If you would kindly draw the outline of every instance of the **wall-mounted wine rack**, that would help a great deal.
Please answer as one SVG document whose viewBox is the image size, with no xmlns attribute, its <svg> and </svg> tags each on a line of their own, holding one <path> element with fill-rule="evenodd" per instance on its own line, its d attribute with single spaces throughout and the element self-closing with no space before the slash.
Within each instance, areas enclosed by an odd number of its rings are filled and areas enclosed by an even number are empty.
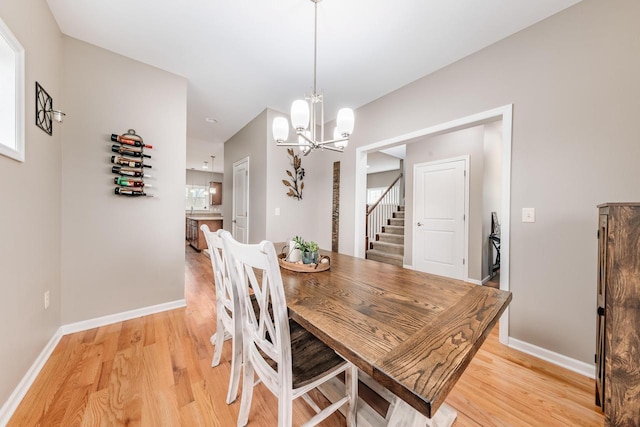
<svg viewBox="0 0 640 427">
<path fill-rule="evenodd" d="M 152 186 L 145 183 L 144 178 L 149 178 L 152 176 L 147 174 L 145 168 L 152 168 L 152 166 L 146 163 L 147 159 L 151 159 L 151 155 L 145 154 L 144 149 L 153 149 L 151 145 L 145 144 L 142 137 L 136 134 L 134 129 L 129 129 L 127 132 L 120 135 L 116 134 L 111 134 L 111 141 L 116 143 L 111 145 L 111 151 L 118 154 L 111 156 L 112 173 L 119 175 L 113 179 L 116 186 L 114 190 L 115 195 L 131 197 L 154 197 L 145 191 Z"/>
</svg>

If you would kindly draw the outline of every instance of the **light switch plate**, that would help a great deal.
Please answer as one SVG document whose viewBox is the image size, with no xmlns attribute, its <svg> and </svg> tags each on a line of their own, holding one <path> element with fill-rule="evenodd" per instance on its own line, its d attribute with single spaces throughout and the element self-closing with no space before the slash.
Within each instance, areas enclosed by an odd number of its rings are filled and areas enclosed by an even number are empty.
<svg viewBox="0 0 640 427">
<path fill-rule="evenodd" d="M 535 208 L 522 208 L 522 222 L 534 223 L 535 221 Z"/>
<path fill-rule="evenodd" d="M 275 208 L 275 216 L 279 216 L 280 214 L 280 208 Z"/>
</svg>

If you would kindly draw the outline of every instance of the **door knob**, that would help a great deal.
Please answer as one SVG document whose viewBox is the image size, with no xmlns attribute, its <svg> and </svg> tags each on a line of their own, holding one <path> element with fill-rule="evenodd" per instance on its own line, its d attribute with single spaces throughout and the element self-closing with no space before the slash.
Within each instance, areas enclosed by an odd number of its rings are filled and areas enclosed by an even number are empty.
<svg viewBox="0 0 640 427">
<path fill-rule="evenodd" d="M 419 223 L 418 221 L 417 226 L 422 226 L 423 225 L 420 221 Z"/>
<path fill-rule="evenodd" d="M 236 222 L 235 218 L 233 221 L 232 219 L 232 223 L 236 223 Z"/>
</svg>

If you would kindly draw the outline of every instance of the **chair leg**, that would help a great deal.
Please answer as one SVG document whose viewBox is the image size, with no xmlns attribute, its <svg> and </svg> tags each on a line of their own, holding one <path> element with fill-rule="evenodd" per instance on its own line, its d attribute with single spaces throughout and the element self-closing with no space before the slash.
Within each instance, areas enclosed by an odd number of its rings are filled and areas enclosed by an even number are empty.
<svg viewBox="0 0 640 427">
<path fill-rule="evenodd" d="M 225 337 L 225 332 L 224 327 L 221 321 L 217 321 L 217 330 L 215 334 L 211 339 L 213 342 L 215 338 L 214 348 L 214 352 L 211 366 L 214 367 L 219 365 L 222 351 L 223 344 Z"/>
<path fill-rule="evenodd" d="M 346 421 L 347 427 L 357 426 L 357 414 L 358 398 L 358 369 L 355 365 L 351 365 L 345 372 L 345 383 L 346 393 L 349 397 L 349 401 L 346 416 Z"/>
<path fill-rule="evenodd" d="M 242 363 L 242 333 L 235 333 L 232 339 L 232 353 L 231 366 L 230 379 L 226 402 L 228 404 L 230 404 L 236 400 L 240 378 Z"/>
<path fill-rule="evenodd" d="M 245 359 L 243 365 L 243 385 L 240 408 L 238 418 L 237 427 L 245 427 L 247 424 L 251 405 L 254 383 L 254 368 L 250 361 Z"/>
<path fill-rule="evenodd" d="M 278 396 L 278 427 L 291 427 L 292 425 L 293 400 L 292 395 L 292 390 L 288 387 L 280 387 L 280 396 Z"/>
</svg>

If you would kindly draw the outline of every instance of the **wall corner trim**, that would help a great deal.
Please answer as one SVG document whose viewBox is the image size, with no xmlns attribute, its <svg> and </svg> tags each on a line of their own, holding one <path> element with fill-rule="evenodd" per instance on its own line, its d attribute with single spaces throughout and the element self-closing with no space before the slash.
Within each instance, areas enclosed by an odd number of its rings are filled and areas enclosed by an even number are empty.
<svg viewBox="0 0 640 427">
<path fill-rule="evenodd" d="M 583 362 L 555 352 L 514 338 L 509 337 L 508 344 L 509 347 L 523 352 L 554 364 L 590 378 L 595 379 L 595 365 Z"/>
<path fill-rule="evenodd" d="M 7 400 L 0 409 L 0 426 L 5 426 L 8 422 L 58 344 L 61 338 L 65 335 L 131 319 L 157 313 L 171 310 L 179 308 L 186 307 L 186 299 L 182 299 L 173 301 L 114 314 L 101 317 L 73 323 L 61 326 L 53 335 Z"/>
</svg>

